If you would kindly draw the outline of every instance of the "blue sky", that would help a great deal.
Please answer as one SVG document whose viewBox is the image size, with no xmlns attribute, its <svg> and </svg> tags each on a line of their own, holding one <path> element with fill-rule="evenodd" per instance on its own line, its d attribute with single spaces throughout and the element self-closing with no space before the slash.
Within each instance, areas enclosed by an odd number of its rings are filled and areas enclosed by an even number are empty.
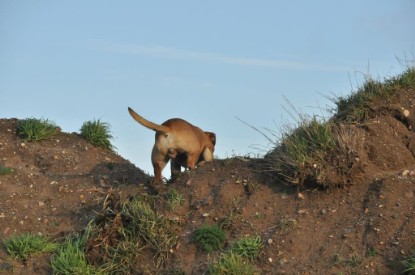
<svg viewBox="0 0 415 275">
<path fill-rule="evenodd" d="M 23 1 L 0 0 L 0 118 L 46 118 L 52 120 L 66 132 L 78 132 L 83 122 L 97 118 L 109 123 L 114 136 L 113 144 L 118 148 L 118 153 L 152 174 L 150 154 L 154 140 L 154 133 L 136 123 L 127 112 L 128 105 L 149 120 L 160 123 L 172 117 L 183 118 L 205 130 L 216 132 L 218 140 L 216 153 L 218 157 L 263 153 L 254 148 L 269 146 L 266 139 L 239 121 L 237 117 L 256 127 L 277 130 L 290 118 L 284 107 L 284 96 L 298 109 L 307 114 L 320 114 L 326 105 L 333 105 L 325 96 L 348 94 L 362 82 L 367 73 L 378 79 L 400 73 L 404 68 L 397 58 L 413 60 L 415 43 L 415 0 L 345 1 L 133 1 Z"/>
</svg>

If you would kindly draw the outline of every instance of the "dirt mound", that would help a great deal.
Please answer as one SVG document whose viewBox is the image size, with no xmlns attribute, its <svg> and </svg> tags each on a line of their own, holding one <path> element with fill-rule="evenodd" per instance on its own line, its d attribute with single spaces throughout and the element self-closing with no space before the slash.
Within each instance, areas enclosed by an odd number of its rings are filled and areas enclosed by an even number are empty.
<svg viewBox="0 0 415 275">
<path fill-rule="evenodd" d="M 177 241 L 157 271 L 167 273 L 201 274 L 220 256 L 220 252 L 205 253 L 193 241 L 193 232 L 203 225 L 221 224 L 225 228 L 226 240 L 224 251 L 236 240 L 248 236 L 260 236 L 263 244 L 259 257 L 252 263 L 259 274 L 395 274 L 402 271 L 402 260 L 407 259 L 415 245 L 415 135 L 414 131 L 415 109 L 414 89 L 407 89 L 385 102 L 379 102 L 364 124 L 345 126 L 339 130 L 353 134 L 351 141 L 346 134 L 344 142 L 354 151 L 344 160 L 341 155 L 332 158 L 332 176 L 352 183 L 343 188 L 309 189 L 298 191 L 295 187 L 275 182 L 261 172 L 262 160 L 241 158 L 218 160 L 183 174 L 156 196 L 151 192 L 151 177 L 120 156 L 94 147 L 76 133 L 61 133 L 50 140 L 38 142 L 23 142 L 15 133 L 16 119 L 0 119 L 0 166 L 13 168 L 13 173 L 0 175 L 0 240 L 27 232 L 37 233 L 59 238 L 75 231 L 81 232 L 94 217 L 103 216 L 111 209 L 113 216 L 111 225 L 116 227 L 126 220 L 116 219 L 119 206 L 136 195 L 150 195 L 155 212 L 173 224 Z M 12 260 L 3 248 L 0 252 L 0 270 L 12 274 L 50 274 L 49 256 L 35 257 L 24 263 Z M 144 245 L 142 251 L 134 257 L 136 272 L 156 273 L 155 254 L 151 247 Z M 167 199 L 172 191 L 182 195 L 181 203 L 173 209 Z M 97 253 L 93 258 L 90 253 L 90 260 L 99 264 L 101 254 Z M 99 246 L 98 242 L 91 241 L 89 251 Z"/>
</svg>

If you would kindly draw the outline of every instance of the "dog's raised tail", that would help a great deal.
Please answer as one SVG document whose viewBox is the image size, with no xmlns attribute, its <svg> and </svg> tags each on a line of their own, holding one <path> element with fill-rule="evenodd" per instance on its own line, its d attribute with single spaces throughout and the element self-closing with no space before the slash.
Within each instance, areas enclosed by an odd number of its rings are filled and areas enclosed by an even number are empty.
<svg viewBox="0 0 415 275">
<path fill-rule="evenodd" d="M 166 133 L 169 131 L 169 128 L 165 126 L 156 124 L 152 122 L 147 120 L 138 114 L 132 109 L 129 107 L 128 106 L 128 110 L 131 116 L 138 122 L 145 127 L 155 131 L 157 132 Z"/>
</svg>

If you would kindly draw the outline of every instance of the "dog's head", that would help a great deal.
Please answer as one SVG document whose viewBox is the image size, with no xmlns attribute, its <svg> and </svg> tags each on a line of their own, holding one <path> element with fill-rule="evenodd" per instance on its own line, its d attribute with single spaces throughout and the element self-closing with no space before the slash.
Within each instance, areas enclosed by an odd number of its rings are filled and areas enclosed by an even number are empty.
<svg viewBox="0 0 415 275">
<path fill-rule="evenodd" d="M 211 132 L 205 132 L 205 133 L 207 136 L 211 141 L 214 147 L 216 144 L 216 137 L 215 133 Z"/>
</svg>

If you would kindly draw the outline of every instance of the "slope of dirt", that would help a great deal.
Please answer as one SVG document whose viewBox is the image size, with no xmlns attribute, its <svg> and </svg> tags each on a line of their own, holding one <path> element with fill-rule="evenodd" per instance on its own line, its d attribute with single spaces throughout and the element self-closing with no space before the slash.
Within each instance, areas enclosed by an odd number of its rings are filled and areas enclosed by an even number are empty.
<svg viewBox="0 0 415 275">
<path fill-rule="evenodd" d="M 244 236 L 260 235 L 265 245 L 255 264 L 259 274 L 395 274 L 402 271 L 401 261 L 409 256 L 411 249 L 415 249 L 415 146 L 414 120 L 415 108 L 414 90 L 406 90 L 390 101 L 379 104 L 379 109 L 366 124 L 359 127 L 359 145 L 353 160 L 353 176 L 346 188 L 315 189 L 299 191 L 294 188 L 272 181 L 259 172 L 261 160 L 240 158 L 216 160 L 192 171 L 183 173 L 176 181 L 167 185 L 155 207 L 158 213 L 177 222 L 179 241 L 162 270 L 166 273 L 175 269 L 183 270 L 185 274 L 200 274 L 206 271 L 207 265 L 218 256 L 219 252 L 208 254 L 200 250 L 191 239 L 194 230 L 204 224 L 212 224 L 228 220 L 226 249 L 233 241 Z M 82 231 L 90 220 L 101 210 L 103 201 L 107 194 L 117 192 L 124 201 L 131 195 L 151 193 L 151 178 L 129 162 L 116 154 L 95 148 L 76 134 L 62 133 L 50 140 L 39 142 L 22 142 L 15 134 L 16 119 L 2 119 L 0 123 L 0 165 L 13 168 L 13 174 L 0 176 L 0 241 L 13 235 L 30 232 L 56 237 L 63 237 L 74 231 Z M 0 270 L 7 274 L 51 274 L 48 255 L 31 259 L 26 264 L 10 259 L 3 247 L 0 251 Z M 184 204 L 171 211 L 166 201 L 166 194 L 173 188 L 184 195 Z M 153 259 L 145 253 L 137 256 L 137 262 L 143 262 L 143 270 L 154 274 Z M 410 113 L 404 118 L 400 115 L 404 109 Z"/>
</svg>

